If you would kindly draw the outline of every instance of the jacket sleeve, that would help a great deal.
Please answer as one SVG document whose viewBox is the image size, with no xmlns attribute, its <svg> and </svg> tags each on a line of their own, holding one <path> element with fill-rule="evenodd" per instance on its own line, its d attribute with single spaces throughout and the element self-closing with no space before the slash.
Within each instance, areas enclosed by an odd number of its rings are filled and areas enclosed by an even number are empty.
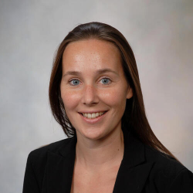
<svg viewBox="0 0 193 193">
<path fill-rule="evenodd" d="M 168 193 L 174 193 L 172 192 L 179 193 L 193 193 L 193 173 L 189 171 L 189 170 L 185 168 L 186 169 L 184 169 L 178 173 L 178 174 L 173 180 L 168 190 Z"/>
<path fill-rule="evenodd" d="M 23 193 L 40 193 L 39 186 L 38 188 L 38 183 L 33 166 L 33 157 L 31 153 L 30 153 L 28 157 L 26 167 L 24 179 L 23 188 Z"/>
</svg>

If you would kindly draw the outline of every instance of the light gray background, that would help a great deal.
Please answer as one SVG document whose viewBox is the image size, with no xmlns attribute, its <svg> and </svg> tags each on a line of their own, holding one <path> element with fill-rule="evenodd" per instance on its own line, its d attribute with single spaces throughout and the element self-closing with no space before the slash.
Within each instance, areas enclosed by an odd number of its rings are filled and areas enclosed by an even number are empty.
<svg viewBox="0 0 193 193">
<path fill-rule="evenodd" d="M 27 156 L 30 151 L 43 145 L 65 138 L 61 128 L 57 125 L 50 112 L 48 100 L 48 87 L 53 58 L 59 44 L 67 33 L 78 24 L 91 21 L 98 21 L 105 22 L 119 29 L 129 41 L 134 51 L 138 66 L 148 119 L 155 133 L 167 148 L 187 167 L 193 171 L 193 145 L 192 141 L 193 131 L 193 105 L 192 100 L 193 92 L 192 88 L 193 76 L 193 0 L 100 0 L 96 1 L 86 0 L 82 1 L 64 0 L 47 1 L 39 0 L 0 0 L 0 132 L 0 192 L 5 193 L 21 192 Z"/>
</svg>

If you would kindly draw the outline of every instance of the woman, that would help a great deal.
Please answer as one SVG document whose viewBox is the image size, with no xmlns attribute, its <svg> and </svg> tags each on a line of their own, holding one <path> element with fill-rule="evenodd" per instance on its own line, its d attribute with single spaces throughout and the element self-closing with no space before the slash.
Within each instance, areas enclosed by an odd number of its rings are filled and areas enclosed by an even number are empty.
<svg viewBox="0 0 193 193">
<path fill-rule="evenodd" d="M 193 192 L 193 174 L 176 160 L 176 159 L 162 144 L 156 137 L 150 127 L 146 117 L 135 57 L 127 41 L 119 31 L 108 25 L 96 22 L 92 22 L 78 26 L 69 33 L 61 43 L 57 52 L 51 75 L 49 91 L 50 102 L 52 111 L 55 118 L 62 127 L 64 131 L 69 138 L 49 145 L 31 152 L 28 158 L 24 182 L 23 193 L 46 193 L 106 193 L 141 192 L 146 193 Z"/>
</svg>

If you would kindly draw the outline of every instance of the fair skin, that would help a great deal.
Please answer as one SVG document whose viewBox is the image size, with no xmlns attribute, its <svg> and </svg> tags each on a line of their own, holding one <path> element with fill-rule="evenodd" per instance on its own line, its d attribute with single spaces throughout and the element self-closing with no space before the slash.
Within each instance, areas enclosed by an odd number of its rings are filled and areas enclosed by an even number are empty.
<svg viewBox="0 0 193 193">
<path fill-rule="evenodd" d="M 65 108 L 66 113 L 70 121 L 76 130 L 77 135 L 76 154 L 73 179 L 72 184 L 71 193 L 81 193 L 85 192 L 94 193 L 112 193 L 116 179 L 117 174 L 123 157 L 124 149 L 124 144 L 121 126 L 121 121 L 126 105 L 126 100 L 132 97 L 133 93 L 125 78 L 121 63 L 121 59 L 119 51 L 116 46 L 109 42 L 93 39 L 89 39 L 70 43 L 65 49 L 62 60 L 62 74 L 63 74 L 60 87 L 61 91 L 61 95 Z"/>
</svg>

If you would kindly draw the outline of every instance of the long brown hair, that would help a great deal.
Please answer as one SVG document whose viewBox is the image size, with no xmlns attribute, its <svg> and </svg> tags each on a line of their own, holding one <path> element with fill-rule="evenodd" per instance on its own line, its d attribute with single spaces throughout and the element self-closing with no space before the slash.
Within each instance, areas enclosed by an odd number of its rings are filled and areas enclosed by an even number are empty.
<svg viewBox="0 0 193 193">
<path fill-rule="evenodd" d="M 65 113 L 65 108 L 61 99 L 60 86 L 62 75 L 62 56 L 64 51 L 66 47 L 69 43 L 81 40 L 86 39 L 92 38 L 101 40 L 111 42 L 119 49 L 121 55 L 122 61 L 122 66 L 128 83 L 133 91 L 133 97 L 127 100 L 126 107 L 124 114 L 122 118 L 122 127 L 129 130 L 133 135 L 145 144 L 152 147 L 173 157 L 172 153 L 159 141 L 153 132 L 149 124 L 146 116 L 138 72 L 136 61 L 132 50 L 129 44 L 125 38 L 118 30 L 113 27 L 103 23 L 95 22 L 89 22 L 91 23 L 82 24 L 73 29 L 64 39 L 61 43 L 58 49 L 54 62 L 51 75 L 49 89 L 49 94 L 50 104 L 53 115 L 58 123 L 61 125 L 65 133 L 68 137 L 72 137 L 76 134 L 75 129 L 70 122 L 68 118 Z"/>
</svg>

